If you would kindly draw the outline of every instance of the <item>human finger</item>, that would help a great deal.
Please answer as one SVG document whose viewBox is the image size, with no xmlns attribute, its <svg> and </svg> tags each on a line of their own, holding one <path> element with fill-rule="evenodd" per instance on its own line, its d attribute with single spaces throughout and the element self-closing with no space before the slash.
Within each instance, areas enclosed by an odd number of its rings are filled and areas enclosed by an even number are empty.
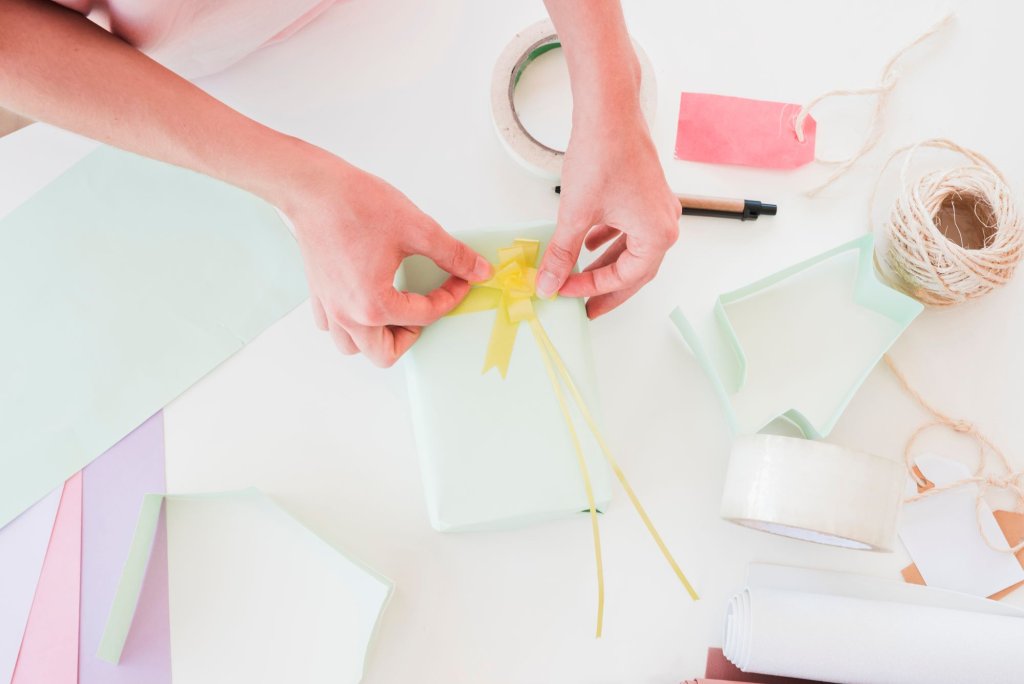
<svg viewBox="0 0 1024 684">
<path fill-rule="evenodd" d="M 585 217 L 564 209 L 560 210 L 556 229 L 545 250 L 538 271 L 536 285 L 537 295 L 547 298 L 559 292 L 576 265 L 585 236 L 591 227 L 590 217 Z"/>
<path fill-rule="evenodd" d="M 347 331 L 338 324 L 332 324 L 329 331 L 333 342 L 337 348 L 342 354 L 349 355 L 353 355 L 359 353 L 359 349 Z"/>
<path fill-rule="evenodd" d="M 592 270 L 570 275 L 560 292 L 563 296 L 578 297 L 589 297 L 631 288 L 639 283 L 649 274 L 656 272 L 660 257 L 653 255 L 639 256 L 633 252 L 627 235 L 625 247 L 613 262 Z"/>
<path fill-rule="evenodd" d="M 464 243 L 453 237 L 432 220 L 429 229 L 420 232 L 410 245 L 413 252 L 426 256 L 441 268 L 450 274 L 469 282 L 480 282 L 488 279 L 493 271 L 490 263 Z"/>
<path fill-rule="evenodd" d="M 360 351 L 376 365 L 380 367 L 391 367 L 407 351 L 418 338 L 423 328 L 416 326 L 389 325 L 373 327 L 354 324 L 349 327 L 348 331 Z"/>
<path fill-rule="evenodd" d="M 596 258 L 584 270 L 584 272 L 593 271 L 611 264 L 615 262 L 626 248 L 626 244 L 627 236 L 621 235 Z"/>
<path fill-rule="evenodd" d="M 451 276 L 437 288 L 425 295 L 392 289 L 383 308 L 387 325 L 409 325 L 422 326 L 431 324 L 451 311 L 463 300 L 469 291 L 470 285 L 464 280 L 455 276 Z"/>
<path fill-rule="evenodd" d="M 586 304 L 587 317 L 593 320 L 611 311 L 621 305 L 639 291 L 646 281 L 629 288 L 609 293 L 598 295 L 590 298 Z"/>
<path fill-rule="evenodd" d="M 593 228 L 587 235 L 584 242 L 585 247 L 590 251 L 594 251 L 603 245 L 612 240 L 621 234 L 621 230 L 608 225 L 601 225 Z"/>
</svg>

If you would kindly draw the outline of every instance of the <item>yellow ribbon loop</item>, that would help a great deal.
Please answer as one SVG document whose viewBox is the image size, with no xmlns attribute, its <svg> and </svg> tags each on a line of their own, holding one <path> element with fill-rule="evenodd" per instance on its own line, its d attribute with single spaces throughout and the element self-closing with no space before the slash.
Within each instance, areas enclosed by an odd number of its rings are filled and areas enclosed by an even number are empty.
<svg viewBox="0 0 1024 684">
<path fill-rule="evenodd" d="M 604 576 L 596 504 L 583 450 L 574 424 L 565 390 L 575 403 L 615 474 L 647 529 L 674 572 L 693 600 L 698 600 L 698 595 L 668 549 L 613 456 L 564 363 L 536 315 L 533 304 L 535 295 L 536 263 L 540 250 L 539 240 L 516 239 L 511 246 L 499 249 L 499 259 L 492 278 L 485 282 L 474 285 L 465 299 L 449 315 L 496 310 L 494 324 L 485 357 L 483 373 L 496 366 L 503 378 L 506 376 L 519 325 L 523 321 L 528 322 L 538 347 L 577 455 L 588 503 L 595 550 L 598 598 L 596 636 L 602 635 L 604 599 Z"/>
<path fill-rule="evenodd" d="M 467 297 L 449 315 L 456 315 L 493 309 L 497 310 L 485 358 L 483 372 L 496 367 L 503 378 L 507 376 L 508 367 L 520 322 L 535 319 L 535 314 L 532 300 L 535 294 L 536 268 L 540 245 L 539 241 L 528 239 L 516 239 L 512 245 L 498 250 L 499 262 L 494 268 L 494 274 L 489 280 L 474 285 Z"/>
</svg>

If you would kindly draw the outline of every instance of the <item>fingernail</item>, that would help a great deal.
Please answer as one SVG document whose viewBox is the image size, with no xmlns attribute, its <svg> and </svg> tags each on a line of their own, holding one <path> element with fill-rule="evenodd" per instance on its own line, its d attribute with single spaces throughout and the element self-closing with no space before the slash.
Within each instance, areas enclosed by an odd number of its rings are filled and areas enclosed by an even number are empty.
<svg viewBox="0 0 1024 684">
<path fill-rule="evenodd" d="M 490 263 L 482 257 L 478 256 L 472 274 L 475 281 L 486 281 L 491 275 L 492 269 Z"/>
<path fill-rule="evenodd" d="M 542 271 L 539 275 L 537 281 L 536 290 L 538 295 L 543 298 L 549 298 L 554 294 L 558 284 L 558 280 L 554 273 L 547 271 Z"/>
</svg>

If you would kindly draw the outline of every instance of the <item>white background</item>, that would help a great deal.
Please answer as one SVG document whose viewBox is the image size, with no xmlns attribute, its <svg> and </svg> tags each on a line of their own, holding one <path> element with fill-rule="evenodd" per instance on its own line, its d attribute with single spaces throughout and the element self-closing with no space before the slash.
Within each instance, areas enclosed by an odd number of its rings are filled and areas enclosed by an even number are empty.
<svg viewBox="0 0 1024 684">
<path fill-rule="evenodd" d="M 428 527 L 401 368 L 379 372 L 365 361 L 339 356 L 302 306 L 166 409 L 169 488 L 186 492 L 259 486 L 324 537 L 393 579 L 397 589 L 368 662 L 368 683 L 551 682 L 671 682 L 702 674 L 706 647 L 719 645 L 726 599 L 741 587 L 747 563 L 754 560 L 849 570 L 896 578 L 907 557 L 821 547 L 731 526 L 716 516 L 730 439 L 716 396 L 666 318 L 677 303 L 690 312 L 707 311 L 716 295 L 864 233 L 868 228 L 867 195 L 891 149 L 926 137 L 948 136 L 987 155 L 1001 167 L 1020 196 L 1024 180 L 1024 102 L 1017 78 L 1024 61 L 1020 35 L 1024 11 L 1017 3 L 960 2 L 955 25 L 906 59 L 879 147 L 848 176 L 814 201 L 800 193 L 826 174 L 820 165 L 783 173 L 674 161 L 674 122 L 681 89 L 803 103 L 825 89 L 873 86 L 887 57 L 942 15 L 948 6 L 930 2 L 625 2 L 628 25 L 655 65 L 660 100 L 653 134 L 671 185 L 678 192 L 750 197 L 780 204 L 780 216 L 751 223 L 687 218 L 658 279 L 620 310 L 593 323 L 592 330 L 608 436 L 641 498 L 703 597 L 693 604 L 672 576 L 621 492 L 602 522 L 608 598 L 603 640 L 592 638 L 595 589 L 590 533 L 584 517 L 512 532 L 441 535 Z M 233 106 L 270 126 L 306 138 L 391 181 L 451 231 L 555 217 L 557 202 L 550 184 L 531 177 L 506 156 L 490 126 L 489 92 L 492 63 L 514 32 L 545 16 L 540 0 L 495 2 L 351 0 L 338 6 L 285 43 L 265 49 L 200 84 Z M 926 311 L 894 347 L 894 355 L 923 393 L 949 412 L 975 421 L 1014 458 L 1024 443 L 1021 404 L 1024 278 L 981 301 L 949 311 Z M 829 439 L 840 445 L 896 456 L 923 415 L 881 366 L 873 372 Z M 26 133 L 3 141 L 0 157 L 0 213 L 23 199 L 37 181 L 85 149 L 79 140 Z M 858 146 L 872 101 L 824 103 L 819 110 L 819 152 L 834 157 Z M 971 458 L 970 446 L 952 437 L 934 442 L 940 453 Z"/>
</svg>

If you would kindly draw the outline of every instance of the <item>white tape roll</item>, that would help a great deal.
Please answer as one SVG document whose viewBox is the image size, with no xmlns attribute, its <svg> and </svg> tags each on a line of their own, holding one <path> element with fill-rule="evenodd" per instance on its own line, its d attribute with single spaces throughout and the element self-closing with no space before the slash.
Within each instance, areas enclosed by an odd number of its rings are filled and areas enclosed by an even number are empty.
<svg viewBox="0 0 1024 684">
<path fill-rule="evenodd" d="M 493 71 L 491 91 L 492 116 L 498 136 L 511 156 L 530 172 L 543 178 L 556 181 L 560 178 L 564 151 L 551 148 L 538 141 L 526 130 L 515 111 L 514 100 L 515 86 L 526 67 L 538 56 L 552 49 L 560 47 L 560 43 L 551 21 L 544 20 L 530 26 L 516 34 L 500 55 Z M 656 85 L 652 67 L 645 53 L 634 41 L 634 46 L 641 68 L 640 105 L 648 124 L 652 124 L 656 103 Z"/>
<path fill-rule="evenodd" d="M 764 531 L 799 539 L 849 548 L 882 551 L 891 551 L 895 540 L 898 513 L 904 493 L 906 471 L 903 463 L 821 442 L 773 435 L 758 434 L 738 437 L 734 444 L 726 478 L 721 514 L 726 520 Z"/>
</svg>

